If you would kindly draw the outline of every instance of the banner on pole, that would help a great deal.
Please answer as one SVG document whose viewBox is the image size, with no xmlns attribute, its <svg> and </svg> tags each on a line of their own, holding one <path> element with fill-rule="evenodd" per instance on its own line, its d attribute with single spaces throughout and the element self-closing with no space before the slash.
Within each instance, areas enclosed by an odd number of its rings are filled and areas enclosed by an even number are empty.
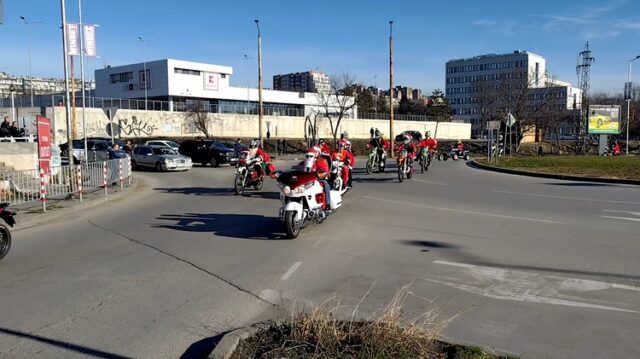
<svg viewBox="0 0 640 359">
<path fill-rule="evenodd" d="M 40 170 L 46 174 L 50 172 L 50 164 L 52 156 L 51 139 L 51 123 L 49 119 L 45 117 L 41 116 L 37 116 L 37 124 L 38 146 L 38 152 L 39 166 Z"/>
<path fill-rule="evenodd" d="M 95 35 L 95 30 L 96 26 L 92 24 L 83 25 L 83 29 L 84 51 L 84 55 L 90 57 L 96 57 L 97 53 Z"/>
<path fill-rule="evenodd" d="M 68 23 L 66 24 L 67 38 L 67 47 L 68 55 L 73 56 L 79 56 L 80 52 L 79 33 L 78 24 Z"/>
</svg>

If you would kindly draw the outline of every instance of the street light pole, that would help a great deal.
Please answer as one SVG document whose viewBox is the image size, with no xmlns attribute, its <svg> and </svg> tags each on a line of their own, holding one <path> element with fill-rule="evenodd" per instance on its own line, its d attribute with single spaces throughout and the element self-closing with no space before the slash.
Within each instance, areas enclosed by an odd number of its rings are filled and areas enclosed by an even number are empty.
<svg viewBox="0 0 640 359">
<path fill-rule="evenodd" d="M 32 70 L 31 39 L 31 25 L 34 24 L 43 23 L 40 21 L 35 21 L 29 22 L 24 16 L 20 16 L 20 19 L 27 25 L 28 35 L 28 45 L 29 67 L 30 89 L 30 107 L 34 107 L 34 98 L 33 83 Z"/>
<path fill-rule="evenodd" d="M 627 81 L 629 85 L 627 97 L 627 113 L 626 136 L 626 155 L 629 155 L 629 137 L 630 115 L 630 108 L 632 87 L 631 84 L 631 63 L 636 60 L 640 59 L 640 55 L 639 55 L 634 58 L 628 61 L 628 79 Z"/>
<path fill-rule="evenodd" d="M 390 156 L 393 157 L 394 155 L 394 144 L 395 140 L 394 135 L 394 118 L 393 99 L 394 95 L 393 82 L 393 21 L 389 21 L 390 30 L 389 43 L 389 74 L 389 79 L 390 113 L 390 140 L 391 144 L 390 149 Z"/>
<path fill-rule="evenodd" d="M 63 49 L 63 63 L 64 67 L 65 89 L 65 101 L 64 99 L 66 113 L 67 135 L 67 150 L 69 163 L 72 164 L 73 160 L 72 144 L 73 136 L 71 125 L 71 113 L 69 101 L 70 97 L 69 88 L 68 59 L 67 34 L 66 9 L 65 0 L 60 0 L 61 8 L 62 33 Z"/>
<path fill-rule="evenodd" d="M 245 78 L 246 76 L 247 96 L 247 103 L 245 111 L 246 115 L 250 113 L 249 108 L 250 110 L 250 94 L 249 77 L 248 62 L 249 58 L 247 54 L 244 55 L 245 63 L 245 67 L 246 73 Z"/>
<path fill-rule="evenodd" d="M 84 62 L 84 54 L 85 50 L 84 45 L 84 31 L 82 13 L 82 0 L 78 0 L 79 25 L 80 39 L 80 55 L 81 75 L 82 107 L 82 128 L 83 134 L 84 160 L 87 161 L 88 157 L 88 147 L 86 129 L 86 108 L 85 85 Z"/>
<path fill-rule="evenodd" d="M 261 34 L 259 24 L 259 20 L 254 20 L 256 24 L 258 33 L 258 40 L 257 38 L 258 44 L 258 92 L 259 108 L 258 112 L 259 116 L 259 141 L 262 146 L 263 144 L 263 111 L 262 88 L 262 53 Z"/>
<path fill-rule="evenodd" d="M 143 74 L 144 82 L 143 87 L 144 85 L 145 106 L 145 111 L 149 110 L 148 109 L 147 105 L 148 99 L 148 89 L 147 91 L 148 85 L 147 87 L 148 81 L 147 77 L 146 60 L 146 43 L 145 39 L 139 36 L 138 39 L 143 45 Z"/>
</svg>

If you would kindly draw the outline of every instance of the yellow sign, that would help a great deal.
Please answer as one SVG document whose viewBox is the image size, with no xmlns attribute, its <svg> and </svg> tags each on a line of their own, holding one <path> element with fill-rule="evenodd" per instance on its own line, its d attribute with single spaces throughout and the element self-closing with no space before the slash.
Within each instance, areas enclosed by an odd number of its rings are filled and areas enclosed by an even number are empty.
<svg viewBox="0 0 640 359">
<path fill-rule="evenodd" d="M 609 106 L 593 105 L 589 106 L 588 119 L 588 132 L 591 134 L 620 134 L 620 106 Z"/>
</svg>

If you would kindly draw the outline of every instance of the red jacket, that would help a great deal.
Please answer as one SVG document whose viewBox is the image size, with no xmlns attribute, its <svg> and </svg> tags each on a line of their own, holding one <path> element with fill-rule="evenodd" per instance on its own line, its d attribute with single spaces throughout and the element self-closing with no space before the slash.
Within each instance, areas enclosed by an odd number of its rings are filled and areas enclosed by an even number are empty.
<svg viewBox="0 0 640 359">
<path fill-rule="evenodd" d="M 329 145 L 325 142 L 320 147 L 322 153 L 330 154 L 331 153 L 331 149 Z"/>
<path fill-rule="evenodd" d="M 318 173 L 323 173 L 321 172 L 328 173 L 329 171 L 329 164 L 325 157 L 319 156 L 321 157 L 318 157 L 315 163 L 315 172 Z"/>
<path fill-rule="evenodd" d="M 406 147 L 407 153 L 408 153 L 408 157 L 412 158 L 412 159 L 416 157 L 417 153 L 417 148 L 413 143 L 409 143 Z M 397 151 L 399 152 L 405 149 L 405 146 L 402 142 L 398 147 Z"/>
<path fill-rule="evenodd" d="M 428 151 L 431 152 L 437 148 L 437 140 L 436 140 L 433 138 L 428 138 L 430 139 L 426 139 L 422 140 L 419 144 L 419 147 L 423 148 L 427 148 Z"/>
<path fill-rule="evenodd" d="M 265 162 L 265 163 L 270 161 L 270 157 L 268 153 L 267 153 L 260 147 L 258 147 L 254 156 L 254 158 L 259 156 L 262 157 L 263 162 Z"/>
</svg>

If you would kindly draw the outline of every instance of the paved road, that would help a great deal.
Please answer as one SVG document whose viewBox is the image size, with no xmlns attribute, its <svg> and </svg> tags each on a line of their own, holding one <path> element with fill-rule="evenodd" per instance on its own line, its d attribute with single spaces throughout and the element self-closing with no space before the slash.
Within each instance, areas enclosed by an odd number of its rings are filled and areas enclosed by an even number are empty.
<svg viewBox="0 0 640 359">
<path fill-rule="evenodd" d="M 210 342 L 207 338 L 253 321 L 280 315 L 275 303 L 286 311 L 293 304 L 310 308 L 337 293 L 344 303 L 355 304 L 367 293 L 362 309 L 363 316 L 385 305 L 403 285 L 412 284 L 406 307 L 409 316 L 437 308 L 443 318 L 455 317 L 443 334 L 456 341 L 477 343 L 529 357 L 640 357 L 637 329 L 640 325 L 640 191 L 639 187 L 548 180 L 478 171 L 460 162 L 436 162 L 430 172 L 399 185 L 393 174 L 356 175 L 356 185 L 338 214 L 321 225 L 306 228 L 296 241 L 284 240 L 277 216 L 279 205 L 277 187 L 269 181 L 261 192 L 236 197 L 231 191 L 233 168 L 197 168 L 182 174 L 140 172 L 143 185 L 139 193 L 69 220 L 15 232 L 14 249 L 0 264 L 0 357 L 178 357 Z"/>
</svg>

